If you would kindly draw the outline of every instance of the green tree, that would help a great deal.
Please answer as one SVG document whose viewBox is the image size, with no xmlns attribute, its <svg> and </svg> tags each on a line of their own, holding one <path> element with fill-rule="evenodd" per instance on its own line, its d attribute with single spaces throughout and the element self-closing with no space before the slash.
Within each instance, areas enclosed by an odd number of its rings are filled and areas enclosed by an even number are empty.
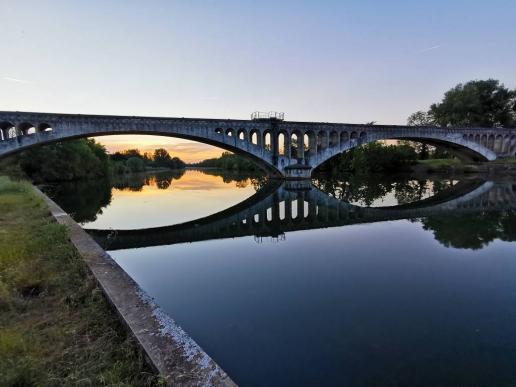
<svg viewBox="0 0 516 387">
<path fill-rule="evenodd" d="M 497 80 L 492 79 L 471 81 L 464 84 L 459 84 L 450 90 L 446 92 L 444 98 L 440 103 L 432 104 L 428 114 L 439 126 L 458 126 L 507 127 L 516 126 L 516 91 L 507 88 Z"/>
<path fill-rule="evenodd" d="M 95 178 L 109 175 L 109 159 L 104 147 L 96 142 L 92 139 L 80 139 L 52 144 L 27 150 L 16 157 L 19 164 L 23 171 L 36 182 L 73 180 L 84 178 Z"/>
</svg>

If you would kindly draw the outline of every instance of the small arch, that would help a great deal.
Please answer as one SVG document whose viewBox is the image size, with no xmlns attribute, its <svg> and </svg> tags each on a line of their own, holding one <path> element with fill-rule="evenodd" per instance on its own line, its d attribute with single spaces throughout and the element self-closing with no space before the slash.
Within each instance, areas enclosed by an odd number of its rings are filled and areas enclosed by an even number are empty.
<svg viewBox="0 0 516 387">
<path fill-rule="evenodd" d="M 259 134 L 258 130 L 254 129 L 250 131 L 250 139 L 252 144 L 259 145 L 258 140 L 259 142 L 259 138 L 258 134 Z"/>
<path fill-rule="evenodd" d="M 304 136 L 305 146 L 305 152 L 306 152 L 308 156 L 313 155 L 315 155 L 317 151 L 317 139 L 315 133 L 312 131 L 307 131 Z"/>
<path fill-rule="evenodd" d="M 349 135 L 347 131 L 342 131 L 340 135 L 340 145 L 343 146 L 349 141 Z"/>
<path fill-rule="evenodd" d="M 245 130 L 245 129 L 240 128 L 242 129 L 239 129 L 237 135 L 238 139 L 242 141 L 246 140 L 246 134 L 247 134 Z"/>
<path fill-rule="evenodd" d="M 474 135 L 473 134 L 469 134 L 469 139 L 468 137 L 469 141 L 473 142 L 474 140 Z"/>
<path fill-rule="evenodd" d="M 216 128 L 215 131 L 216 134 L 223 134 L 223 132 L 222 128 Z"/>
<path fill-rule="evenodd" d="M 37 130 L 39 132 L 41 132 L 52 131 L 53 129 L 50 124 L 46 123 L 42 123 L 38 125 Z"/>
<path fill-rule="evenodd" d="M 351 140 L 355 140 L 359 137 L 358 136 L 357 132 L 353 131 L 354 132 L 351 132 L 350 138 Z"/>
<path fill-rule="evenodd" d="M 484 133 L 481 137 L 481 145 L 485 147 L 487 147 L 487 141 L 488 143 L 487 137 L 486 133 L 485 135 Z"/>
<path fill-rule="evenodd" d="M 474 140 L 476 143 L 480 144 L 480 135 L 478 134 L 476 134 Z"/>
<path fill-rule="evenodd" d="M 10 137 L 9 133 L 11 129 L 14 129 L 14 126 L 12 123 L 8 122 L 0 122 L 0 135 L 2 140 L 6 140 L 13 137 Z M 14 130 L 14 138 L 16 135 L 16 131 Z"/>
<path fill-rule="evenodd" d="M 367 139 L 367 133 L 365 132 L 361 132 L 359 136 L 360 145 L 361 144 L 363 144 Z"/>
<path fill-rule="evenodd" d="M 307 133 L 306 132 L 303 136 L 303 144 L 304 152 L 307 153 L 309 152 L 310 142 L 309 137 Z"/>
<path fill-rule="evenodd" d="M 272 151 L 272 139 L 270 131 L 268 131 L 268 130 L 264 132 L 263 137 L 263 141 L 264 149 L 266 149 L 268 151 Z"/>
<path fill-rule="evenodd" d="M 328 136 L 326 131 L 322 130 L 318 132 L 317 137 L 317 151 L 324 151 L 328 146 Z"/>
<path fill-rule="evenodd" d="M 304 148 L 304 144 L 301 144 L 301 136 L 299 132 L 295 132 L 291 134 L 290 143 L 290 156 L 293 158 L 300 158 L 302 153 L 304 152 Z M 300 150 L 301 146 L 303 149 Z"/>
<path fill-rule="evenodd" d="M 233 137 L 234 133 L 233 129 L 232 128 L 228 128 L 227 130 L 226 128 L 226 136 Z"/>
<path fill-rule="evenodd" d="M 329 139 L 329 145 L 330 147 L 334 147 L 338 145 L 339 145 L 339 136 L 337 132 L 336 131 L 332 131 L 330 134 Z"/>
<path fill-rule="evenodd" d="M 34 134 L 36 131 L 34 125 L 28 122 L 23 122 L 19 124 L 18 124 L 17 128 L 20 134 L 21 133 L 23 135 Z"/>
<path fill-rule="evenodd" d="M 286 143 L 285 134 L 282 132 L 278 134 L 278 154 L 281 155 L 285 155 L 285 149 Z"/>
</svg>

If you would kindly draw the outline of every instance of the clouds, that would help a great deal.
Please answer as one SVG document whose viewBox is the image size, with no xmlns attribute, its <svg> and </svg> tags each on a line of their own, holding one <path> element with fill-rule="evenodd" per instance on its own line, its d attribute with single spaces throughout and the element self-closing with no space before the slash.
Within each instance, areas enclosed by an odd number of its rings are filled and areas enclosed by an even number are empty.
<svg viewBox="0 0 516 387">
<path fill-rule="evenodd" d="M 21 79 L 10 77 L 3 77 L 2 79 L 6 81 L 25 84 L 30 84 L 31 82 L 27 80 Z"/>
<path fill-rule="evenodd" d="M 417 53 L 415 54 L 419 54 L 427 52 L 438 49 L 442 47 L 442 45 L 436 45 L 434 46 L 425 48 L 415 52 Z"/>
</svg>

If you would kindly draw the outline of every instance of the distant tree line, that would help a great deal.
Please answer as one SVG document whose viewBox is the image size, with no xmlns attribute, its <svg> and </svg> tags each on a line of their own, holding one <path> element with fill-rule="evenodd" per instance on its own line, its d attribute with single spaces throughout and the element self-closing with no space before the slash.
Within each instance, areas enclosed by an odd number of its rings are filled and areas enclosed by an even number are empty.
<svg viewBox="0 0 516 387">
<path fill-rule="evenodd" d="M 109 155 L 109 159 L 111 160 L 113 173 L 118 174 L 140 172 L 150 169 L 162 168 L 171 169 L 182 169 L 187 165 L 180 158 L 171 156 L 167 150 L 163 148 L 158 148 L 152 153 L 142 153 L 137 149 L 131 149 L 119 152 Z"/>
<path fill-rule="evenodd" d="M 214 168 L 221 169 L 238 172 L 239 171 L 260 171 L 259 167 L 257 167 L 255 163 L 250 160 L 249 158 L 227 152 L 223 152 L 219 158 L 213 158 L 204 160 L 198 163 L 194 164 L 194 166 L 205 168 Z"/>
</svg>

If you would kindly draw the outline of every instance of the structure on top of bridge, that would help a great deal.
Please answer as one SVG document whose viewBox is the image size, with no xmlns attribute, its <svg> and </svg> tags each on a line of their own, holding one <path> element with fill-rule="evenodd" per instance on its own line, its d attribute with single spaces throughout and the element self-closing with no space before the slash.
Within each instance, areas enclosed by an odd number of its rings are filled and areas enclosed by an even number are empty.
<svg viewBox="0 0 516 387">
<path fill-rule="evenodd" d="M 451 128 L 416 126 L 370 125 L 315 122 L 291 122 L 283 120 L 283 115 L 278 113 L 265 116 L 258 114 L 250 120 L 121 116 L 11 112 L 0 112 L 0 158 L 40 145 L 76 138 L 120 134 L 147 134 L 183 138 L 213 145 L 239 154 L 246 155 L 255 161 L 272 176 L 297 179 L 310 177 L 315 168 L 336 155 L 363 144 L 379 140 L 394 139 L 411 140 L 436 145 L 446 146 L 460 157 L 476 160 L 493 160 L 514 155 L 516 151 L 516 129 L 494 128 Z"/>
</svg>

